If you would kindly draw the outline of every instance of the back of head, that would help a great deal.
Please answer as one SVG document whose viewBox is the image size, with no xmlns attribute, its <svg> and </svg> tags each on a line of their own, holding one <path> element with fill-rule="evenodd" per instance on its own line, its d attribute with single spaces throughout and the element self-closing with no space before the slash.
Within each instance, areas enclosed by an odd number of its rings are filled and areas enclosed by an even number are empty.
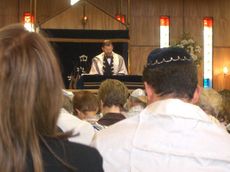
<svg viewBox="0 0 230 172">
<path fill-rule="evenodd" d="M 169 95 L 175 98 L 179 98 L 192 99 L 196 88 L 198 83 L 196 66 L 193 61 L 190 55 L 184 49 L 180 48 L 169 48 L 165 48 L 153 50 L 148 57 L 148 63 L 145 67 L 143 74 L 143 80 L 153 88 L 155 93 L 160 97 Z"/>
<path fill-rule="evenodd" d="M 35 171 L 42 171 L 42 165 L 38 140 L 38 136 L 54 136 L 56 129 L 56 123 L 61 105 L 62 105 L 62 87 L 63 85 L 59 67 L 55 57 L 47 42 L 43 37 L 36 33 L 31 33 L 27 31 L 20 25 L 11 25 L 0 30 L 0 114 L 0 150 L 2 150 L 0 157 L 0 171 L 25 171 L 25 165 L 26 153 L 31 152 L 34 163 L 34 167 Z"/>
<path fill-rule="evenodd" d="M 219 92 L 223 99 L 223 111 L 221 113 L 220 117 L 222 118 L 221 121 L 227 124 L 229 124 L 230 122 L 230 90 L 223 90 Z"/>
<path fill-rule="evenodd" d="M 117 80 L 113 79 L 108 79 L 104 81 L 103 81 L 100 86 L 98 93 L 99 98 L 102 102 L 104 107 L 105 106 L 109 107 L 116 106 L 123 107 L 127 100 L 128 94 L 128 90 L 126 86 L 121 82 Z"/>
<path fill-rule="evenodd" d="M 88 91 L 80 91 L 74 94 L 73 103 L 73 107 L 75 112 L 76 110 L 76 109 L 83 113 L 87 112 L 88 111 L 95 111 L 99 110 L 99 101 L 96 95 Z"/>
<path fill-rule="evenodd" d="M 204 111 L 210 115 L 212 115 L 216 117 L 218 117 L 219 113 L 221 112 L 223 108 L 223 104 L 222 97 L 218 92 L 213 89 L 204 89 L 200 97 L 198 104 Z"/>
<path fill-rule="evenodd" d="M 65 95 L 63 97 L 63 104 L 62 108 L 63 108 L 71 114 L 73 114 L 74 110 L 73 112 L 73 105 L 72 100 L 69 96 Z"/>
<path fill-rule="evenodd" d="M 136 89 L 133 91 L 132 92 L 129 97 L 129 100 L 131 104 L 131 106 L 142 105 L 140 106 L 145 107 L 147 103 L 147 100 L 145 91 L 139 88 L 137 89 Z"/>
</svg>

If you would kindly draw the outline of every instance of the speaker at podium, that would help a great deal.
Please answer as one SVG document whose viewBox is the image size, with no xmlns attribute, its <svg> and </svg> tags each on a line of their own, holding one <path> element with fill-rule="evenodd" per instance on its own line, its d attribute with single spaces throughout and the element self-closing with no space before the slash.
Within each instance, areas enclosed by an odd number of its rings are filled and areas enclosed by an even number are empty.
<svg viewBox="0 0 230 172">
<path fill-rule="evenodd" d="M 54 48 L 59 59 L 61 67 L 62 74 L 64 82 L 66 88 L 69 88 L 70 83 L 72 75 L 76 75 L 87 74 L 91 68 L 92 58 L 101 53 L 102 51 L 101 49 L 102 43 L 105 39 L 109 39 L 113 42 L 114 50 L 117 53 L 121 55 L 124 59 L 127 68 L 128 65 L 128 52 L 129 30 L 83 30 L 61 29 L 42 29 L 41 32 L 45 32 L 49 41 Z"/>
</svg>

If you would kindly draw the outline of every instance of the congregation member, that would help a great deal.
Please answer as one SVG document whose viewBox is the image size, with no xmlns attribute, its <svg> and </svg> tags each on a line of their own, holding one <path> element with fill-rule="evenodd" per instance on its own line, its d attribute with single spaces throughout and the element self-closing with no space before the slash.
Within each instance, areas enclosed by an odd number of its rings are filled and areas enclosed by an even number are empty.
<svg viewBox="0 0 230 172">
<path fill-rule="evenodd" d="M 61 131 L 65 132 L 72 131 L 72 136 L 68 138 L 69 141 L 83 144 L 88 145 L 91 143 L 93 138 L 95 134 L 94 127 L 93 129 L 92 125 L 85 121 L 80 119 L 74 115 L 73 104 L 72 98 L 73 98 L 71 94 L 65 91 L 64 93 L 64 97 L 63 106 L 61 109 L 57 122 L 57 125 Z"/>
<path fill-rule="evenodd" d="M 153 171 L 162 172 L 228 172 L 230 168 L 230 137 L 226 130 L 222 128 L 210 119 L 208 115 L 199 107 L 195 105 L 198 101 L 201 90 L 198 84 L 197 73 L 197 69 L 190 55 L 184 49 L 178 48 L 165 48 L 152 51 L 148 57 L 148 62 L 143 71 L 143 79 L 148 101 L 148 105 L 140 114 L 122 121 L 98 133 L 93 144 L 103 156 L 103 164 L 105 172 L 151 172 Z"/>
<path fill-rule="evenodd" d="M 125 62 L 122 56 L 118 54 L 113 51 L 113 45 L 111 41 L 109 40 L 104 40 L 103 44 L 102 45 L 102 50 L 103 52 L 92 59 L 92 63 L 91 68 L 89 74 L 91 74 L 95 75 L 95 74 L 108 76 L 117 75 L 127 75 L 128 73 L 126 67 Z"/>
<path fill-rule="evenodd" d="M 127 103 L 128 112 L 125 113 L 126 118 L 132 117 L 139 114 L 146 106 L 147 100 L 146 96 L 145 91 L 139 88 L 140 89 L 135 89 L 130 95 L 128 100 Z"/>
<path fill-rule="evenodd" d="M 223 90 L 219 92 L 222 96 L 223 100 L 223 110 L 220 115 L 220 119 L 221 117 L 220 121 L 226 126 L 228 131 L 230 132 L 230 90 Z"/>
<path fill-rule="evenodd" d="M 125 102 L 126 103 L 128 96 L 128 88 L 121 82 L 117 80 L 113 79 L 108 79 L 104 81 L 103 81 L 100 86 L 98 92 L 99 100 L 101 103 L 101 110 L 103 117 L 99 119 L 98 123 L 101 125 L 105 126 L 109 126 L 124 119 L 125 119 L 124 113 L 123 115 L 122 112 Z"/>
<path fill-rule="evenodd" d="M 79 92 L 75 93 L 73 100 L 73 104 L 74 114 L 80 119 L 86 121 L 91 124 L 96 131 L 100 130 L 104 128 L 103 126 L 97 123 L 100 117 L 97 113 L 99 112 L 100 104 L 97 96 L 89 91 L 77 91 Z"/>
<path fill-rule="evenodd" d="M 57 128 L 57 121 L 62 104 L 63 95 L 62 91 L 63 83 L 58 63 L 47 41 L 39 34 L 26 31 L 24 27 L 20 25 L 13 25 L 2 28 L 0 31 L 0 118 L 0 172 L 49 172 L 53 171 L 58 172 L 68 171 L 87 172 L 102 172 L 102 159 L 97 150 L 80 144 L 72 143 L 67 140 L 68 136 L 71 136 L 71 132 L 65 133 L 58 133 Z"/>
<path fill-rule="evenodd" d="M 222 97 L 218 92 L 213 89 L 209 88 L 210 89 L 203 89 L 198 102 L 198 106 L 200 106 L 209 116 L 213 121 L 220 125 L 221 124 L 219 120 L 218 120 L 222 111 L 223 111 L 223 101 Z M 225 127 L 224 125 L 221 126 Z"/>
</svg>

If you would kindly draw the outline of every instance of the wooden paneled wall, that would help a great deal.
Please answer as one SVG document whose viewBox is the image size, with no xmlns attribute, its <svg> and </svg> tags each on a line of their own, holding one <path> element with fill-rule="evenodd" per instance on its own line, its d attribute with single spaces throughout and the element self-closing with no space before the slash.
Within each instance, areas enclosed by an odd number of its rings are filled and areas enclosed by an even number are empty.
<svg viewBox="0 0 230 172">
<path fill-rule="evenodd" d="M 108 13 L 114 16 L 118 13 L 120 12 L 121 13 L 127 15 L 127 6 L 128 0 L 89 0 L 87 1 L 102 9 Z"/>
<path fill-rule="evenodd" d="M 130 59 L 130 70 L 131 74 L 141 74 L 148 54 L 155 48 L 159 47 L 159 17 L 162 15 L 169 15 L 171 20 L 170 38 L 170 42 L 173 43 L 182 37 L 183 32 L 188 32 L 202 47 L 203 43 L 203 37 L 202 19 L 207 16 L 210 16 L 214 18 L 214 29 L 213 70 L 213 74 L 214 88 L 218 90 L 226 89 L 230 89 L 230 75 L 223 76 L 223 67 L 226 66 L 230 69 L 230 15 L 229 11 L 230 7 L 230 0 L 151 0 L 131 0 L 130 41 L 129 51 Z M 23 11 L 28 10 L 28 0 L 21 1 L 9 0 L 1 0 L 0 5 L 0 27 L 12 23 L 19 21 Z M 37 1 L 37 11 L 38 23 L 42 23 L 51 17 L 70 7 L 69 0 L 51 0 L 47 1 Z M 127 5 L 128 0 L 87 0 L 102 9 L 107 13 L 114 16 L 119 10 L 123 13 L 127 15 Z M 112 22 L 106 20 L 100 21 L 101 14 L 98 11 L 91 9 L 87 15 L 97 15 L 98 17 L 97 21 L 103 23 L 105 27 L 114 27 L 112 26 L 108 26 L 108 22 Z M 57 27 L 61 28 L 62 24 L 65 23 L 66 18 L 64 16 L 63 19 L 55 23 L 50 23 L 49 27 Z M 202 64 L 199 69 L 199 82 L 202 84 L 203 71 Z M 96 25 L 92 24 L 87 27 L 87 29 L 95 29 Z M 121 3 L 122 5 L 121 9 L 119 9 Z M 76 25 L 72 28 L 78 28 Z"/>
<path fill-rule="evenodd" d="M 177 27 L 182 25 L 182 18 L 181 20 L 182 12 L 182 5 L 181 7 L 182 0 L 174 0 L 173 2 L 169 0 L 153 0 L 155 1 L 147 0 L 143 1 L 139 0 L 131 0 L 131 15 L 130 36 L 131 40 L 130 41 L 130 58 L 131 74 L 141 74 L 143 70 L 143 66 L 146 64 L 146 60 L 148 55 L 154 48 L 158 48 L 160 43 L 160 39 L 159 34 L 160 36 L 159 17 L 161 15 L 166 15 L 170 16 L 171 20 L 171 41 L 178 37 L 182 31 L 182 27 Z"/>
<path fill-rule="evenodd" d="M 30 3 L 34 0 L 1 0 L 0 3 L 0 27 L 2 27 L 9 24 L 22 22 L 22 17 L 24 12 L 28 12 L 33 10 L 33 8 Z M 43 1 L 39 1 L 37 0 L 37 6 L 36 10 L 37 14 L 36 18 L 38 23 L 42 23 L 53 17 L 57 14 L 69 7 L 70 7 L 69 2 L 69 0 L 55 0 Z"/>
<path fill-rule="evenodd" d="M 230 89 L 230 75 L 224 76 L 223 71 L 223 67 L 226 66 L 230 69 L 230 15 L 229 11 L 230 5 L 230 0 L 201 0 L 160 0 L 132 0 L 131 5 L 131 22 L 130 35 L 131 39 L 130 44 L 130 64 L 132 74 L 141 74 L 145 63 L 146 63 L 146 56 L 150 53 L 152 49 L 159 46 L 159 19 L 160 15 L 169 15 L 171 20 L 170 29 L 170 40 L 171 44 L 181 38 L 183 32 L 189 33 L 202 47 L 203 44 L 203 34 L 202 21 L 204 17 L 209 16 L 214 17 L 214 45 L 213 56 L 214 54 L 213 63 L 213 82 L 215 90 Z M 199 68 L 199 82 L 202 86 L 203 70 L 202 64 Z"/>
<path fill-rule="evenodd" d="M 0 27 L 2 27 L 9 24 L 18 22 L 19 20 L 19 1 L 13 0 L 15 1 L 11 0 L 1 0 L 0 3 Z"/>
<path fill-rule="evenodd" d="M 54 17 L 62 12 L 66 9 L 70 7 L 70 0 L 41 0 L 37 0 L 37 20 L 38 24 L 44 23 L 45 22 Z"/>
<path fill-rule="evenodd" d="M 89 30 L 93 28 L 95 30 L 112 30 L 115 28 L 121 30 L 126 30 L 126 26 L 122 24 L 113 18 L 114 17 L 107 14 L 107 13 L 102 11 L 90 3 L 87 3 L 81 2 L 72 7 L 67 9 L 53 18 L 49 20 L 45 23 L 39 26 L 42 28 L 50 28 L 71 29 L 87 29 Z M 86 15 L 88 18 L 87 22 L 84 25 L 82 21 L 84 15 Z"/>
</svg>

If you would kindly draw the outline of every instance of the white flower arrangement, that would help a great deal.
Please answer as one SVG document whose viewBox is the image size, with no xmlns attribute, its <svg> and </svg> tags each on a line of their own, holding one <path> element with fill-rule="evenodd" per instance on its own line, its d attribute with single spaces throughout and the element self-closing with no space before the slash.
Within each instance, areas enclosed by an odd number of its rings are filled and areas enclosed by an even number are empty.
<svg viewBox="0 0 230 172">
<path fill-rule="evenodd" d="M 196 65 L 199 66 L 201 64 L 202 58 L 201 53 L 201 49 L 200 45 L 197 44 L 189 34 L 184 34 L 181 40 L 179 41 L 174 45 L 172 46 L 177 47 L 184 48 L 191 56 L 193 59 Z"/>
</svg>

